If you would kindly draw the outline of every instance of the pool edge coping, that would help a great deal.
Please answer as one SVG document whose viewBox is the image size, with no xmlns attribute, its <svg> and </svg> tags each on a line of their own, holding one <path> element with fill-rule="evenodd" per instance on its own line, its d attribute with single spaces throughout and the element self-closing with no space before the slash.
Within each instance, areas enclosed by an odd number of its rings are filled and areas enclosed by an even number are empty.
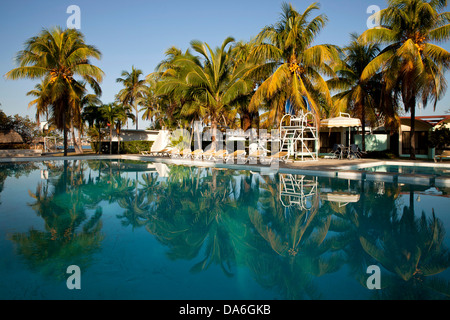
<svg viewBox="0 0 450 320">
<path fill-rule="evenodd" d="M 359 174 L 356 170 L 368 168 L 383 165 L 403 165 L 401 166 L 437 167 L 450 168 L 450 164 L 425 162 L 412 162 L 389 160 L 374 160 L 370 162 L 360 164 L 337 166 L 329 169 L 301 168 L 284 167 L 280 166 L 275 167 L 266 165 L 256 164 L 242 164 L 186 159 L 154 157 L 139 155 L 72 155 L 74 156 L 58 157 L 45 156 L 35 157 L 28 157 L 0 158 L 0 163 L 23 162 L 59 161 L 70 160 L 132 160 L 148 162 L 159 162 L 167 164 L 183 165 L 203 167 L 213 167 L 237 170 L 254 171 L 258 171 L 262 174 L 284 173 L 285 174 L 297 174 L 346 179 L 366 181 L 367 179 L 365 170 Z M 438 178 L 440 186 L 450 187 L 450 178 L 428 174 L 425 180 L 429 181 L 429 186 L 435 186 Z M 422 174 L 407 174 L 410 180 L 417 180 L 417 182 L 408 182 L 412 184 L 422 184 L 424 180 Z M 404 182 L 399 177 L 407 175 L 392 173 L 393 178 L 392 182 Z M 380 182 L 390 182 L 382 179 Z M 419 179 L 411 179 L 415 176 Z M 373 182 L 378 180 L 369 180 Z M 444 182 L 441 180 L 449 180 Z"/>
</svg>

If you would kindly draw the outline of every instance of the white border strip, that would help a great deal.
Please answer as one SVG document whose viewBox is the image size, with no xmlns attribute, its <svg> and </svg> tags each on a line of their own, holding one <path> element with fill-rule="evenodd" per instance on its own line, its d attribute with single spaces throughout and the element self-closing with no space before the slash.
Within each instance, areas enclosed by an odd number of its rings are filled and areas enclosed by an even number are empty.
<svg viewBox="0 0 450 320">
<path fill-rule="evenodd" d="M 0 163 L 23 162 L 63 161 L 66 160 L 116 160 L 120 159 L 127 160 L 133 160 L 147 162 L 159 162 L 169 164 L 212 168 L 210 167 L 223 168 L 237 170 L 254 171 L 269 174 L 281 173 L 306 175 L 346 179 L 350 178 L 345 171 L 363 169 L 383 165 L 392 165 L 409 166 L 450 168 L 450 164 L 419 162 L 414 163 L 398 161 L 378 161 L 355 165 L 335 167 L 332 169 L 326 169 L 288 168 L 279 167 L 273 168 L 269 166 L 241 164 L 207 161 L 187 159 L 160 158 L 147 156 L 135 155 L 93 155 L 89 156 L 81 156 L 51 157 L 47 156 L 33 157 L 0 158 Z M 363 170 L 360 175 L 355 175 L 355 172 L 350 172 L 355 176 L 351 179 L 362 180 L 367 180 Z M 449 177 L 435 177 L 442 184 L 448 185 Z M 430 180 L 430 185 L 433 185 L 435 175 L 428 175 Z M 422 179 L 425 175 L 416 175 Z M 395 174 L 399 178 L 403 174 Z"/>
<path fill-rule="evenodd" d="M 386 161 L 379 161 L 368 163 L 352 165 L 343 166 L 337 167 L 337 169 L 342 170 L 355 170 L 375 167 L 378 166 L 386 165 L 397 166 L 420 167 L 425 167 L 432 168 L 436 167 L 441 168 L 446 168 L 450 169 L 450 162 L 449 164 L 445 163 L 423 162 L 419 162 L 393 161 L 390 160 Z"/>
</svg>

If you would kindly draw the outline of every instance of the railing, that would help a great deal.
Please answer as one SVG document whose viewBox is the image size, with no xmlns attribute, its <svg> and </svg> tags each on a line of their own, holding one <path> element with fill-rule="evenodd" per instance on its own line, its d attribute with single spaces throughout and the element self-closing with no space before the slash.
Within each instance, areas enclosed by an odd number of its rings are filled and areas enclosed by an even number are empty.
<svg viewBox="0 0 450 320">
<path fill-rule="evenodd" d="M 318 160 L 318 152 L 317 147 L 319 142 L 318 129 L 314 116 L 311 112 L 305 113 L 301 112 L 298 116 L 294 116 L 287 114 L 283 117 L 280 123 L 280 131 L 281 151 L 287 152 L 296 159 L 300 157 L 301 161 L 314 161 Z M 289 125 L 284 124 L 289 116 Z M 310 146 L 311 142 L 314 146 Z"/>
</svg>

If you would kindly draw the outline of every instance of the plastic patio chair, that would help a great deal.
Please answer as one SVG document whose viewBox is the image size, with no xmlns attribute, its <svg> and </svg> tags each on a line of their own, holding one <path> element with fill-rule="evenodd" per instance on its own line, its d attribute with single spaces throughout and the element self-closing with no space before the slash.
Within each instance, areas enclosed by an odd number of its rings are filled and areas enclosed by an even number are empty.
<svg viewBox="0 0 450 320">
<path fill-rule="evenodd" d="M 269 164 L 270 164 L 275 161 L 278 162 L 283 162 L 287 163 L 289 157 L 289 153 L 287 152 L 279 152 L 274 155 L 270 156 L 267 156 L 265 160 L 267 160 Z"/>
<path fill-rule="evenodd" d="M 227 154 L 224 159 L 227 162 L 231 161 L 238 160 L 238 163 L 245 163 L 247 160 L 245 156 L 246 156 L 246 152 L 243 150 L 238 150 L 230 154 Z"/>
<path fill-rule="evenodd" d="M 350 158 L 354 157 L 360 159 L 362 155 L 361 151 L 359 149 L 358 145 L 352 144 L 350 147 L 348 157 Z"/>
</svg>

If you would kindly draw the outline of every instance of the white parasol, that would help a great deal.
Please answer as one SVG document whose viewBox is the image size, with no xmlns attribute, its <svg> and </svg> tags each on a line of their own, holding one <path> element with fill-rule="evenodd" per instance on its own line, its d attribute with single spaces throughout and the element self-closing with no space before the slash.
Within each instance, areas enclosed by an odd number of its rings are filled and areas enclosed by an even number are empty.
<svg viewBox="0 0 450 320">
<path fill-rule="evenodd" d="M 321 121 L 321 126 L 323 127 L 334 128 L 334 127 L 349 128 L 349 147 L 350 145 L 350 128 L 355 127 L 360 127 L 362 126 L 361 121 L 359 118 L 351 118 L 350 114 L 344 113 L 340 113 L 340 116 L 338 117 L 333 118 L 325 119 Z"/>
</svg>

